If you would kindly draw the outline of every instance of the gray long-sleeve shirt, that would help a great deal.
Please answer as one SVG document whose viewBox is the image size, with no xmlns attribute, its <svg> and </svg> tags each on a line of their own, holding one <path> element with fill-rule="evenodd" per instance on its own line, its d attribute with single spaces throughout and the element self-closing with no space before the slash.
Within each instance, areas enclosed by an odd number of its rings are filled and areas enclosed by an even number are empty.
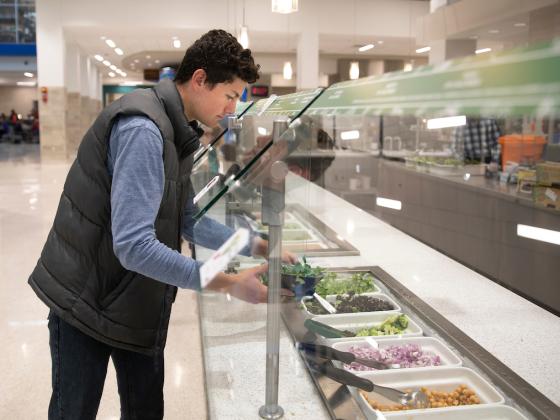
<svg viewBox="0 0 560 420">
<path fill-rule="evenodd" d="M 166 246 L 156 238 L 154 223 L 160 206 L 164 188 L 163 139 L 159 130 L 153 121 L 143 116 L 128 116 L 119 118 L 111 130 L 107 164 L 109 173 L 112 177 L 111 196 L 111 217 L 114 252 L 121 263 L 126 269 L 137 272 L 162 282 L 183 288 L 200 289 L 199 263 Z M 196 209 L 190 196 L 184 210 L 184 224 L 181 232 L 187 240 L 215 250 L 233 234 L 233 230 L 205 216 L 196 224 L 196 238 L 193 233 L 195 224 L 194 216 Z"/>
</svg>

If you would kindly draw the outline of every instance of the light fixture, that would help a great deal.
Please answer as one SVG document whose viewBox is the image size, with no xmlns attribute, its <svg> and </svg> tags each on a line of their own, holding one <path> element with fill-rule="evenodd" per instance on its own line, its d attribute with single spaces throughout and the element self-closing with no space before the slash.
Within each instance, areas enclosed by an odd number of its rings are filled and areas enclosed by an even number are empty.
<svg viewBox="0 0 560 420">
<path fill-rule="evenodd" d="M 127 77 L 127 73 L 123 71 L 120 72 L 122 73 L 120 73 L 122 77 Z"/>
<path fill-rule="evenodd" d="M 484 48 L 480 49 L 477 49 L 475 52 L 475 54 L 480 54 L 492 51 L 492 49 L 490 48 Z"/>
<path fill-rule="evenodd" d="M 299 11 L 298 10 L 298 0 L 272 0 L 272 12 L 275 13 L 287 14 Z"/>
<path fill-rule="evenodd" d="M 173 47 L 176 48 L 181 48 L 181 41 L 178 39 L 174 39 L 173 42 Z"/>
<path fill-rule="evenodd" d="M 122 49 L 117 47 L 117 48 L 114 49 L 115 53 L 120 56 L 122 56 L 124 53 Z"/>
<path fill-rule="evenodd" d="M 526 23 L 522 22 L 516 22 L 515 24 L 514 22 L 514 27 L 526 27 L 527 25 Z"/>
<path fill-rule="evenodd" d="M 249 43 L 248 30 L 247 26 L 243 25 L 244 26 L 241 26 L 239 34 L 237 38 L 238 41 L 245 50 L 249 47 Z"/>
<path fill-rule="evenodd" d="M 116 76 L 114 72 L 109 72 L 108 75 L 113 78 L 114 77 Z"/>
<path fill-rule="evenodd" d="M 423 47 L 415 50 L 416 52 L 416 53 L 420 54 L 425 52 L 429 52 L 431 49 L 431 47 L 427 46 L 425 47 Z"/>
<path fill-rule="evenodd" d="M 465 115 L 461 116 L 456 116 L 439 118 L 429 119 L 427 121 L 427 129 L 437 129 L 450 127 L 454 127 L 466 125 L 466 116 Z"/>
<path fill-rule="evenodd" d="M 19 86 L 35 86 L 36 84 L 36 82 L 34 81 L 18 81 L 17 84 Z"/>
<path fill-rule="evenodd" d="M 24 72 L 24 76 L 30 78 L 34 77 L 34 74 L 29 72 Z"/>
<path fill-rule="evenodd" d="M 413 68 L 412 63 L 408 62 L 404 64 L 404 66 L 403 71 L 407 72 L 412 70 Z"/>
<path fill-rule="evenodd" d="M 373 44 L 366 44 L 368 45 L 364 45 L 358 48 L 358 51 L 362 52 L 367 51 L 375 47 L 374 46 Z"/>
<path fill-rule="evenodd" d="M 284 62 L 283 69 L 283 78 L 287 80 L 291 80 L 293 75 L 293 73 L 292 66 L 290 61 L 286 61 L 288 62 Z"/>
<path fill-rule="evenodd" d="M 354 80 L 359 78 L 360 71 L 359 70 L 359 62 L 355 61 L 354 61 L 350 63 L 349 74 L 349 78 L 352 80 Z"/>
<path fill-rule="evenodd" d="M 111 66 L 111 62 L 107 60 L 104 60 L 102 63 L 108 67 Z"/>
<path fill-rule="evenodd" d="M 340 135 L 342 141 L 343 140 L 354 140 L 359 139 L 360 135 L 360 134 L 359 130 L 352 130 L 348 131 L 342 131 Z"/>
<path fill-rule="evenodd" d="M 493 34 L 498 34 L 500 31 L 497 29 L 492 29 L 488 31 L 488 33 Z"/>
<path fill-rule="evenodd" d="M 116 46 L 115 42 L 110 39 L 106 39 L 105 41 L 107 45 L 111 48 L 115 48 Z"/>
<path fill-rule="evenodd" d="M 396 200 L 380 197 L 376 197 L 376 202 L 377 206 L 384 207 L 396 210 L 401 210 L 402 208 L 402 202 L 398 200 Z"/>
<path fill-rule="evenodd" d="M 560 245 L 560 232 L 558 231 L 531 226 L 527 225 L 519 224 L 517 226 L 517 234 L 518 236 L 540 241 L 546 242 L 558 245 Z"/>
<path fill-rule="evenodd" d="M 98 54 L 93 57 L 98 61 L 101 62 L 105 59 L 100 55 Z"/>
<path fill-rule="evenodd" d="M 157 64 L 161 63 L 160 62 L 159 58 L 158 60 L 157 58 L 154 62 Z"/>
<path fill-rule="evenodd" d="M 112 65 L 108 67 L 112 70 L 117 70 L 117 67 L 114 65 Z"/>
<path fill-rule="evenodd" d="M 145 58 L 147 59 L 151 59 L 151 56 L 150 55 L 146 55 Z"/>
<path fill-rule="evenodd" d="M 380 45 L 381 45 L 385 42 L 382 40 L 380 40 L 376 42 Z"/>
<path fill-rule="evenodd" d="M 134 59 L 134 63 L 139 63 L 139 59 Z"/>
</svg>

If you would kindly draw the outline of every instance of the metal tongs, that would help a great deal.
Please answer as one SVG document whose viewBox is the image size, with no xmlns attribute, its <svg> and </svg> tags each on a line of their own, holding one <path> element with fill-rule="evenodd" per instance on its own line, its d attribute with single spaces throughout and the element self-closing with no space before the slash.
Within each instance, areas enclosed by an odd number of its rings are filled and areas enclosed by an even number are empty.
<svg viewBox="0 0 560 420">
<path fill-rule="evenodd" d="M 307 361 L 312 369 L 342 384 L 356 387 L 368 392 L 374 392 L 402 405 L 417 409 L 429 407 L 429 400 L 426 394 L 420 390 L 409 392 L 404 392 L 393 388 L 377 385 L 365 378 L 353 374 L 343 369 L 334 368 L 329 362 L 323 362 L 308 354 Z"/>
<path fill-rule="evenodd" d="M 368 367 L 379 370 L 392 369 L 399 369 L 401 364 L 396 364 L 386 363 L 371 359 L 358 358 L 353 353 L 340 351 L 328 346 L 311 343 L 299 342 L 299 348 L 318 357 L 340 361 L 346 364 L 350 364 L 355 362 Z"/>
</svg>

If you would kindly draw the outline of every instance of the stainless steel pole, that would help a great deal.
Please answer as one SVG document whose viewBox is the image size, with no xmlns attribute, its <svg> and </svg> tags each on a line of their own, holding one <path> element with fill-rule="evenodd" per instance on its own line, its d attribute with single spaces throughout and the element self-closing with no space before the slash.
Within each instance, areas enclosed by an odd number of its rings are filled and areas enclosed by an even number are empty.
<svg viewBox="0 0 560 420">
<path fill-rule="evenodd" d="M 278 404 L 279 367 L 280 315 L 281 262 L 283 213 L 285 205 L 285 180 L 288 170 L 284 162 L 274 162 L 271 168 L 269 181 L 263 185 L 262 194 L 262 223 L 269 226 L 269 239 L 268 248 L 269 252 L 268 285 L 267 329 L 266 380 L 265 403 L 259 410 L 260 417 L 264 419 L 278 419 L 284 416 L 284 411 Z M 287 121 L 273 121 L 273 141 L 278 140 L 287 127 Z"/>
</svg>

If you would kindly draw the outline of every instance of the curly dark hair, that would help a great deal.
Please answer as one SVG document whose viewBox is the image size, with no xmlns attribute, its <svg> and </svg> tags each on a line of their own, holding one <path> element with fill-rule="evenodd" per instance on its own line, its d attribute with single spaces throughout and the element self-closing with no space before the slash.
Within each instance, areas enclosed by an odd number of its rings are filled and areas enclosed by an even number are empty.
<svg viewBox="0 0 560 420">
<path fill-rule="evenodd" d="M 212 88 L 216 83 L 232 82 L 236 76 L 248 83 L 254 83 L 259 77 L 260 66 L 255 64 L 250 49 L 244 49 L 233 35 L 223 30 L 215 30 L 208 32 L 193 43 L 187 50 L 177 72 L 174 80 L 178 83 L 184 83 L 190 80 L 197 69 L 204 69 L 207 75 L 207 82 Z"/>
</svg>

